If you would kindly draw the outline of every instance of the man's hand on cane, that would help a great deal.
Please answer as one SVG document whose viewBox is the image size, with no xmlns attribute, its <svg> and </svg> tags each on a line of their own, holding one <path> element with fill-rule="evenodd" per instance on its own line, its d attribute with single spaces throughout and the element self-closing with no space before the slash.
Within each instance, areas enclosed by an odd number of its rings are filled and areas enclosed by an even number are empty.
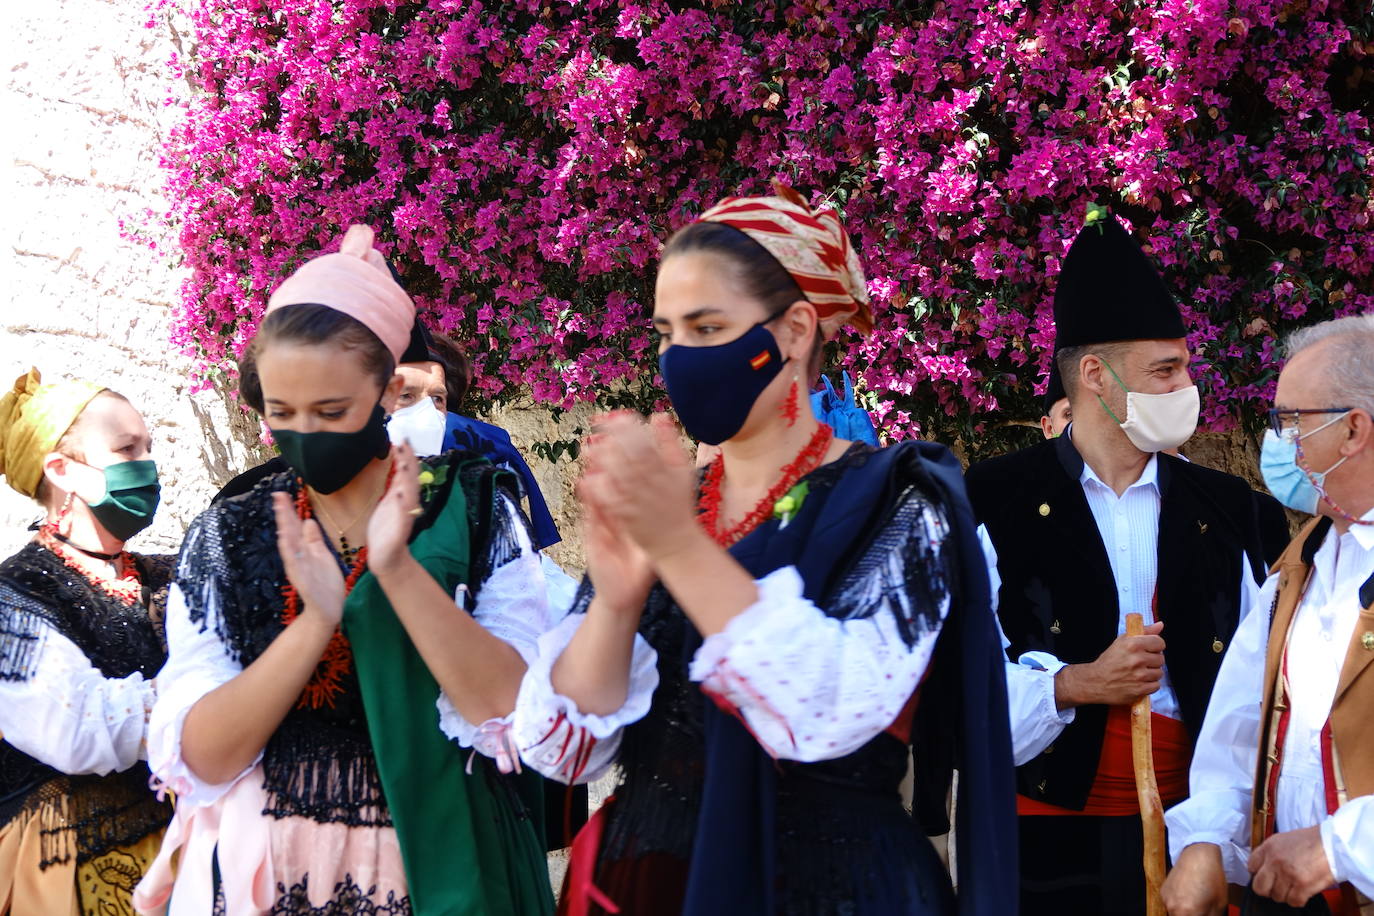
<svg viewBox="0 0 1374 916">
<path fill-rule="evenodd" d="M 1217 916 L 1226 912 L 1228 900 L 1227 884 L 1219 848 L 1212 844 L 1200 843 L 1188 846 L 1183 850 L 1164 883 L 1161 895 L 1169 916 Z"/>
</svg>

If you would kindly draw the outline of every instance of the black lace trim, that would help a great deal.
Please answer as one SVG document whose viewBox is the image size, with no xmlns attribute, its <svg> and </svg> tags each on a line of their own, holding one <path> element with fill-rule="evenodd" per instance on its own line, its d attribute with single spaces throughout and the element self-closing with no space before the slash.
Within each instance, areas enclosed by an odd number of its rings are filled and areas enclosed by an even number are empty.
<svg viewBox="0 0 1374 916">
<path fill-rule="evenodd" d="M 828 615 L 842 619 L 865 619 L 885 610 L 894 615 L 901 638 L 908 647 L 913 646 L 921 636 L 939 628 L 949 599 L 948 562 L 943 547 L 950 530 L 943 510 L 914 485 L 905 490 L 894 509 L 830 593 L 826 605 Z"/>
<path fill-rule="evenodd" d="M 282 491 L 295 498 L 299 485 L 294 475 L 283 473 L 265 477 L 252 490 L 217 503 L 196 519 L 187 532 L 175 579 L 185 595 L 191 621 L 213 630 L 244 668 L 257 659 L 284 629 L 281 617 L 286 576 L 277 549 L 271 494 Z M 356 672 L 349 670 L 331 707 L 292 710 L 264 749 L 264 785 L 270 799 L 265 814 L 276 817 L 303 816 L 322 823 L 341 823 L 350 826 L 390 826 L 391 821 L 379 777 Z M 472 456 L 460 451 L 425 460 L 439 481 L 422 492 L 424 514 L 416 522 L 417 533 L 431 525 L 443 508 L 454 485 L 462 486 L 473 531 L 471 582 L 481 582 L 495 569 L 517 556 L 520 548 L 514 521 L 496 498 L 514 493 L 514 476 L 481 462 L 464 465 L 457 474 L 447 473 Z"/>
<path fill-rule="evenodd" d="M 6 823 L 36 819 L 40 827 L 40 869 L 75 860 L 78 866 L 119 848 L 129 846 L 165 828 L 172 816 L 172 805 L 157 800 L 148 788 L 149 770 L 141 763 L 126 771 L 108 776 L 55 776 L 27 794 L 22 805 Z"/>
<path fill-rule="evenodd" d="M 880 734 L 854 753 L 838 759 L 807 764 L 779 762 L 779 871 L 784 881 L 783 912 L 801 914 L 842 913 L 865 893 L 862 880 L 890 857 L 910 858 L 911 817 L 901 807 L 898 787 L 906 771 L 909 749 L 890 735 Z M 601 862 L 631 859 L 653 852 L 689 859 L 700 809 L 704 777 L 704 696 L 688 676 L 689 662 L 702 640 L 666 590 L 656 585 L 646 605 L 639 632 L 657 651 L 660 681 L 649 715 L 624 729 L 618 760 L 619 779 L 600 854 Z M 868 544 L 857 545 L 856 558 L 821 604 L 828 615 L 841 619 L 862 619 L 891 612 L 907 646 L 938 625 L 949 596 L 944 541 L 948 526 L 941 507 L 915 486 L 906 487 Z M 847 470 L 867 462 L 874 449 L 855 443 L 840 459 L 808 475 L 812 494 L 835 484 Z M 584 613 L 594 593 L 584 579 L 572 611 Z"/>
<path fill-rule="evenodd" d="M 304 710 L 294 710 L 284 721 L 270 740 L 264 752 L 264 782 L 268 795 L 268 804 L 263 813 L 276 818 L 305 817 L 320 823 L 343 824 L 350 827 L 391 827 L 392 823 L 371 742 L 364 725 L 361 734 L 356 728 L 340 727 L 326 722 Z"/>
<path fill-rule="evenodd" d="M 191 524 L 184 539 L 175 578 L 185 597 L 190 620 L 216 632 L 232 657 L 247 668 L 283 630 L 281 618 L 285 572 L 276 548 L 272 493 L 284 492 L 294 498 L 298 489 L 296 479 L 287 473 L 265 477 L 251 491 L 211 506 Z"/>
<path fill-rule="evenodd" d="M 61 775 L 54 769 L 21 752 L 6 742 L 0 740 L 0 825 L 6 824 L 24 808 L 30 795 L 43 783 Z"/>
<path fill-rule="evenodd" d="M 46 616 L 19 608 L 9 602 L 4 585 L 0 583 L 0 619 L 0 681 L 24 681 L 32 677 L 35 670 L 43 634 L 49 624 Z"/>
<path fill-rule="evenodd" d="M 522 527 L 527 538 L 532 542 L 531 526 L 521 506 L 520 484 L 517 475 L 485 462 L 471 462 L 462 468 L 459 478 L 466 500 L 466 507 L 472 536 L 470 581 L 479 585 L 473 589 L 474 595 L 494 571 L 517 558 L 522 551 L 517 525 Z M 514 518 L 507 506 L 515 509 Z"/>
<path fill-rule="evenodd" d="M 165 639 L 161 625 L 169 579 L 169 558 L 134 557 L 144 577 L 145 597 L 151 606 L 127 604 L 103 592 L 47 548 L 32 542 L 0 564 L 0 680 L 25 681 L 34 675 L 45 626 L 51 627 L 72 641 L 107 678 L 123 678 L 137 671 L 150 678 L 156 675 L 166 658 Z"/>
<path fill-rule="evenodd" d="M 318 908 L 309 903 L 309 875 L 289 887 L 279 881 L 277 887 L 278 897 L 271 909 L 273 916 L 410 916 L 412 909 L 408 896 L 397 897 L 394 891 L 388 892 L 385 900 L 376 900 L 377 890 L 375 886 L 365 890 L 358 885 L 350 874 L 346 874 L 343 880 L 335 884 L 333 898 Z M 228 912 L 222 886 L 217 889 L 212 916 L 223 916 Z"/>
</svg>

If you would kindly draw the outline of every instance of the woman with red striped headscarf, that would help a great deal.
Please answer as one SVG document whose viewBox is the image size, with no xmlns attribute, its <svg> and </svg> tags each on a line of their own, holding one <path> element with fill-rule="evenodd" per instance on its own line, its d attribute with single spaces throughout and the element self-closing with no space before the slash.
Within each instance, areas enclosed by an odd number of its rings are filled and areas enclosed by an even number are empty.
<svg viewBox="0 0 1374 916">
<path fill-rule="evenodd" d="M 942 447 L 917 442 L 882 450 L 837 439 L 812 413 L 806 393 L 818 370 L 822 346 L 847 324 L 864 333 L 872 328 L 862 267 L 836 212 L 813 209 L 792 189 L 776 184 L 774 196 L 727 198 L 669 239 L 657 277 L 653 322 L 661 336 L 660 370 L 678 419 L 691 437 L 720 451 L 696 477 L 670 420 L 615 414 L 598 420 L 580 485 L 589 574 L 568 616 L 544 637 L 522 684 L 513 727 L 525 761 L 552 778 L 584 782 L 618 762 L 621 775 L 615 795 L 575 840 L 561 906 L 565 914 L 874 914 L 1015 913 L 1011 767 L 1004 682 L 981 560 L 957 462 Z M 961 807 L 960 839 L 978 843 L 960 856 L 960 898 L 898 794 L 914 746 L 923 765 L 917 795 L 922 811 L 942 811 L 954 753 L 975 797 Z"/>
</svg>

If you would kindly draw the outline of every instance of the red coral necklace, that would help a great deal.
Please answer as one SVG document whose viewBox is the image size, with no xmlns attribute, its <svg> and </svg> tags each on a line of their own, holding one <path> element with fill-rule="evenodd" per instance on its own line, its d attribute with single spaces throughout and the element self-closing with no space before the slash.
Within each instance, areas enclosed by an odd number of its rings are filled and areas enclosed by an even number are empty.
<svg viewBox="0 0 1374 916">
<path fill-rule="evenodd" d="M 821 422 L 815 432 L 793 461 L 782 469 L 780 478 L 747 515 L 733 526 L 722 532 L 719 527 L 719 512 L 722 498 L 721 485 L 724 475 L 723 455 L 718 454 L 707 468 L 698 501 L 699 521 L 710 537 L 720 545 L 728 547 L 756 528 L 773 514 L 775 504 L 804 476 L 820 465 L 834 437 L 832 427 Z"/>
<path fill-rule="evenodd" d="M 339 626 L 332 635 L 314 672 L 303 689 L 297 707 L 318 709 L 326 705 L 333 708 L 336 696 L 343 690 L 343 679 L 352 670 L 353 662 L 350 644 Z M 345 583 L 345 597 L 351 592 L 367 567 L 367 545 L 362 545 L 352 557 Z M 290 625 L 300 614 L 300 597 L 289 580 L 283 588 L 284 605 L 282 612 L 283 625 Z M 304 481 L 298 479 L 295 506 L 299 518 L 308 519 L 314 516 Z M 394 462 L 387 475 L 382 494 L 389 489 L 395 470 Z M 347 551 L 349 545 L 344 541 L 342 550 Z"/>
<path fill-rule="evenodd" d="M 97 554 L 69 544 L 63 536 L 59 534 L 55 524 L 45 523 L 39 530 L 37 539 L 40 544 L 58 557 L 67 567 L 80 575 L 90 584 L 106 594 L 130 606 L 141 605 L 143 584 L 132 555 L 125 551 L 112 555 Z M 98 576 L 71 555 L 72 549 L 113 565 L 119 572 L 109 578 Z"/>
</svg>

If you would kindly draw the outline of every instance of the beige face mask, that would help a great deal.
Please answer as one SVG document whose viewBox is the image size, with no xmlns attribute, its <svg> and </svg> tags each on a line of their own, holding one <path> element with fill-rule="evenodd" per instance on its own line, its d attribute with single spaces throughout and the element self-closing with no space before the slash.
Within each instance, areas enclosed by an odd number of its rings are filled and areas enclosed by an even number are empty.
<svg viewBox="0 0 1374 916">
<path fill-rule="evenodd" d="M 1110 365 L 1104 362 L 1113 377 L 1127 394 L 1127 418 L 1122 422 L 1099 395 L 1098 400 L 1135 446 L 1143 452 L 1152 453 L 1178 448 L 1192 436 L 1197 426 L 1200 408 L 1199 392 L 1195 385 L 1164 394 L 1149 394 L 1129 391 Z"/>
</svg>

